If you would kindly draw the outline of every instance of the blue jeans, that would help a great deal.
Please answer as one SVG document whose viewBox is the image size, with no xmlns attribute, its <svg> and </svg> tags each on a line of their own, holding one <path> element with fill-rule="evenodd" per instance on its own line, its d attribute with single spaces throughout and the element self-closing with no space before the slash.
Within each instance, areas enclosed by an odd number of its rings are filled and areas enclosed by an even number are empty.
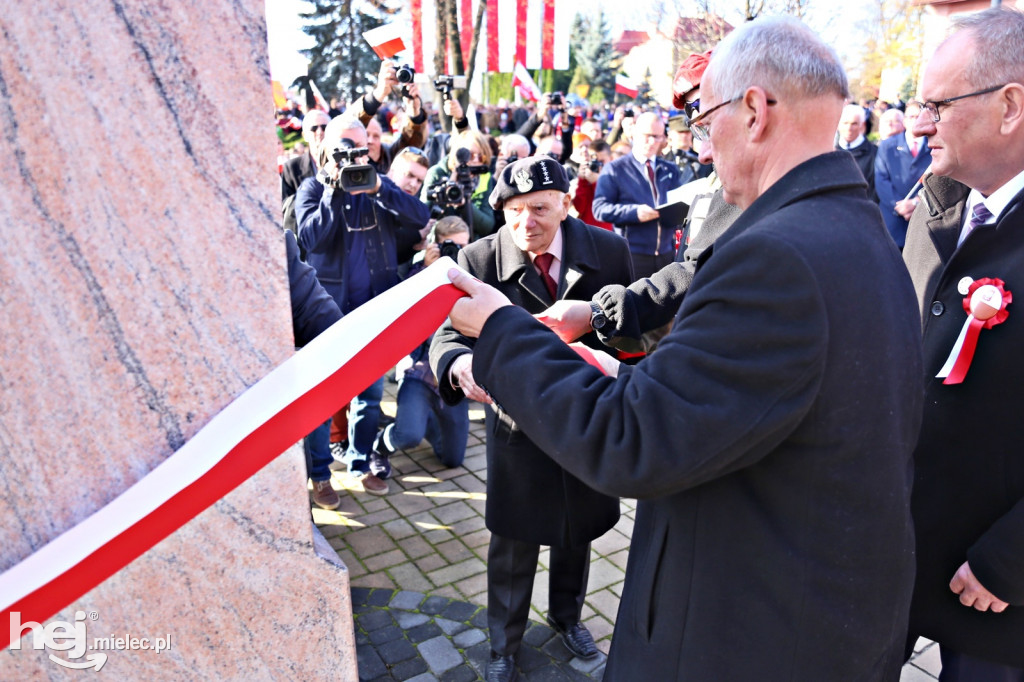
<svg viewBox="0 0 1024 682">
<path fill-rule="evenodd" d="M 424 382 L 411 378 L 401 380 L 397 397 L 397 410 L 395 422 L 386 429 L 385 434 L 388 444 L 394 451 L 415 448 L 425 437 L 432 446 L 441 463 L 450 468 L 461 465 L 465 455 L 469 425 L 467 401 L 463 401 L 455 406 L 448 405 Z"/>
<path fill-rule="evenodd" d="M 349 409 L 349 447 L 343 458 L 350 474 L 361 475 L 369 471 L 368 457 L 373 448 L 376 439 L 380 414 L 380 402 L 383 395 L 384 381 L 382 376 L 353 399 Z"/>
<path fill-rule="evenodd" d="M 329 467 L 333 460 L 329 440 L 331 422 L 329 420 L 319 426 L 304 439 L 304 448 L 306 460 L 307 474 L 312 481 L 321 481 L 328 480 L 331 476 L 331 471 Z"/>
</svg>

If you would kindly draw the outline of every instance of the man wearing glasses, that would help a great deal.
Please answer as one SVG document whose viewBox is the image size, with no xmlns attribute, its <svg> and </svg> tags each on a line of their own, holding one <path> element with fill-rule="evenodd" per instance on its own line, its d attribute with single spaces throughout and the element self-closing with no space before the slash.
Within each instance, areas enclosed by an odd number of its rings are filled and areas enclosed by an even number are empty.
<svg viewBox="0 0 1024 682">
<path fill-rule="evenodd" d="M 297 229 L 294 208 L 294 197 L 302 180 L 314 176 L 318 168 L 316 160 L 319 154 L 319 147 L 330 119 L 327 114 L 316 109 L 307 112 L 302 123 L 304 139 L 308 148 L 308 152 L 286 162 L 283 166 L 281 176 L 283 221 L 286 228 L 296 233 Z"/>
<path fill-rule="evenodd" d="M 623 591 L 604 678 L 616 680 L 898 680 L 915 567 L 910 513 L 911 459 L 922 410 L 920 333 L 912 283 L 852 157 L 833 148 L 835 130 L 847 92 L 847 79 L 835 51 L 795 18 L 771 17 L 738 26 L 715 50 L 701 84 L 701 113 L 691 124 L 708 135 L 700 159 L 715 163 L 726 199 L 744 211 L 699 259 L 692 284 L 668 334 L 654 352 L 635 366 L 621 366 L 605 356 L 601 370 L 582 359 L 532 316 L 491 288 L 456 271 L 452 282 L 471 296 L 455 303 L 450 320 L 461 333 L 475 338 L 472 377 L 542 451 L 579 479 L 602 493 L 639 499 Z"/>
<path fill-rule="evenodd" d="M 926 177 L 918 206 L 909 224 L 904 257 L 914 282 L 923 319 L 925 411 L 915 462 L 913 510 L 917 543 L 917 572 L 910 621 L 911 645 L 918 634 L 939 642 L 943 667 L 940 680 L 1024 680 L 1024 380 L 1024 312 L 1019 301 L 1024 292 L 1024 16 L 1016 10 L 994 9 L 956 19 L 955 30 L 929 61 L 919 89 L 923 108 L 913 127 L 914 135 L 928 137 L 933 175 Z M 973 357 L 963 348 L 972 344 Z"/>
<path fill-rule="evenodd" d="M 332 157 L 332 151 L 344 139 L 358 149 L 367 146 L 366 129 L 359 120 L 347 113 L 330 121 L 320 148 L 319 163 L 322 172 L 300 184 L 296 200 L 299 244 L 305 249 L 308 263 L 315 268 L 320 281 L 345 315 L 398 283 L 397 237 L 402 230 L 420 231 L 430 218 L 426 205 L 403 191 L 388 177 L 379 174 L 374 189 L 351 193 L 341 189 L 338 180 L 341 170 Z M 373 451 L 379 419 L 383 380 L 379 379 L 352 400 L 349 413 L 349 447 L 344 457 L 349 473 L 360 480 L 366 492 L 378 495 L 387 494 L 390 468 L 386 458 Z M 317 432 L 328 452 L 329 422 Z"/>
<path fill-rule="evenodd" d="M 396 64 L 390 60 L 383 60 L 381 66 L 376 87 L 353 102 L 348 113 L 359 118 L 367 130 L 367 146 L 369 150 L 369 162 L 379 174 L 386 174 L 398 152 L 407 147 L 423 147 L 427 140 L 427 115 L 423 109 L 417 83 L 399 86 Z M 397 90 L 401 92 L 405 115 L 403 127 L 389 144 L 382 143 L 382 129 L 380 123 L 376 118 L 376 114 L 392 93 Z"/>
<path fill-rule="evenodd" d="M 682 185 L 682 173 L 676 165 L 660 157 L 660 152 L 665 143 L 665 124 L 656 113 L 648 112 L 637 117 L 633 130 L 633 142 L 632 153 L 615 160 L 605 167 L 598 179 L 592 206 L 593 215 L 598 220 L 612 224 L 626 239 L 629 244 L 635 274 L 639 277 L 647 277 L 673 261 L 675 256 L 674 235 L 677 225 L 663 225 L 656 207 L 667 202 L 666 193 Z"/>
</svg>

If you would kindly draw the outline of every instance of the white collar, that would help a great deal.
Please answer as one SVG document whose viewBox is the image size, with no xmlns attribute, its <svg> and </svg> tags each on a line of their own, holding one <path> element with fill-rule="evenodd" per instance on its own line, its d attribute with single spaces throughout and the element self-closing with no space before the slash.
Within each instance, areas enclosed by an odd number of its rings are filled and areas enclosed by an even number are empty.
<svg viewBox="0 0 1024 682">
<path fill-rule="evenodd" d="M 559 227 L 549 246 L 545 252 L 550 254 L 554 257 L 556 261 L 561 262 L 563 259 L 563 237 L 562 235 L 563 229 L 560 224 Z M 531 263 L 536 259 L 536 254 L 528 253 Z"/>
<path fill-rule="evenodd" d="M 986 198 L 979 191 L 973 188 L 968 197 L 965 213 L 968 217 L 972 215 L 974 205 L 982 201 L 993 216 L 986 224 L 995 222 L 1013 198 L 1024 189 L 1024 171 L 1022 171 Z"/>
<path fill-rule="evenodd" d="M 848 143 L 844 140 L 840 140 L 840 144 L 843 149 L 850 150 L 854 149 L 858 147 L 865 142 L 865 137 L 862 133 L 852 142 Z"/>
<path fill-rule="evenodd" d="M 655 158 L 649 159 L 640 155 L 638 149 L 634 148 L 632 151 L 633 158 L 642 166 L 645 166 L 649 160 L 653 165 L 655 162 Z"/>
</svg>

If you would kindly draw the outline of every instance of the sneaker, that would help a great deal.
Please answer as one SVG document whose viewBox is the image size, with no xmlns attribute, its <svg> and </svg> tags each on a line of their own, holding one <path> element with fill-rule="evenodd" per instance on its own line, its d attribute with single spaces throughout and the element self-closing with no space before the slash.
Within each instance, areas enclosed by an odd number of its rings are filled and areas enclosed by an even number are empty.
<svg viewBox="0 0 1024 682">
<path fill-rule="evenodd" d="M 347 470 L 347 466 L 344 462 L 344 457 L 350 443 L 346 440 L 344 441 L 330 443 L 330 450 L 332 457 L 332 461 L 329 467 L 331 471 L 342 471 Z"/>
<path fill-rule="evenodd" d="M 340 499 L 337 493 L 333 488 L 329 479 L 322 481 L 313 481 L 313 502 L 322 509 L 331 510 L 337 509 L 340 505 Z"/>
<path fill-rule="evenodd" d="M 378 437 L 368 459 L 369 467 L 370 472 L 384 481 L 390 477 L 392 470 L 389 460 L 394 451 L 387 444 L 385 436 L 386 431 L 382 431 Z"/>
<path fill-rule="evenodd" d="M 389 491 L 389 486 L 386 480 L 383 480 L 372 473 L 367 473 L 360 478 L 364 491 L 370 494 L 381 496 L 386 495 Z"/>
</svg>

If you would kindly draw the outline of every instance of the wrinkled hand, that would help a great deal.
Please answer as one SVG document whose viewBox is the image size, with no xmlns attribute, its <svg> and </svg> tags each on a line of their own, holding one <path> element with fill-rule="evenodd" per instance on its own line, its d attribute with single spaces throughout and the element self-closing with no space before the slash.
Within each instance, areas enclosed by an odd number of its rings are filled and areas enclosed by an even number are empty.
<svg viewBox="0 0 1024 682">
<path fill-rule="evenodd" d="M 447 273 L 452 284 L 469 295 L 458 300 L 453 307 L 449 317 L 456 330 L 467 337 L 478 338 L 483 326 L 494 311 L 501 307 L 512 305 L 508 298 L 496 289 L 482 282 L 459 269 L 453 268 Z"/>
<path fill-rule="evenodd" d="M 554 331 L 564 342 L 570 343 L 591 331 L 591 309 L 588 302 L 562 299 L 556 302 L 545 311 L 535 316 L 538 320 Z"/>
<path fill-rule="evenodd" d="M 909 220 L 919 202 L 915 199 L 908 200 L 902 200 L 895 203 L 895 211 L 905 220 Z"/>
<path fill-rule="evenodd" d="M 474 379 L 472 371 L 472 354 L 465 354 L 458 356 L 452 364 L 450 372 L 452 377 L 467 397 L 472 400 L 486 404 L 493 404 L 493 401 L 483 388 L 477 385 Z"/>
<path fill-rule="evenodd" d="M 660 214 L 654 207 L 643 205 L 637 208 L 637 217 L 640 222 L 645 222 L 658 219 Z"/>
<path fill-rule="evenodd" d="M 974 608 L 979 611 L 991 610 L 997 614 L 1005 610 L 1010 604 L 999 599 L 985 588 L 978 580 L 970 569 L 968 562 L 964 562 L 953 577 L 950 583 L 951 591 L 960 595 L 959 601 L 965 606 Z"/>
<path fill-rule="evenodd" d="M 589 355 L 598 363 L 607 376 L 613 377 L 617 377 L 621 362 L 611 355 L 603 351 L 593 349 L 581 343 L 574 343 L 569 346 L 577 351 L 581 350 L 586 354 L 582 355 L 585 359 Z"/>
<path fill-rule="evenodd" d="M 389 59 L 382 60 L 380 71 L 378 75 L 378 82 L 373 91 L 374 98 L 379 102 L 384 102 L 386 97 L 391 93 L 392 89 L 398 86 L 397 73 L 397 69 L 393 61 Z"/>
</svg>

